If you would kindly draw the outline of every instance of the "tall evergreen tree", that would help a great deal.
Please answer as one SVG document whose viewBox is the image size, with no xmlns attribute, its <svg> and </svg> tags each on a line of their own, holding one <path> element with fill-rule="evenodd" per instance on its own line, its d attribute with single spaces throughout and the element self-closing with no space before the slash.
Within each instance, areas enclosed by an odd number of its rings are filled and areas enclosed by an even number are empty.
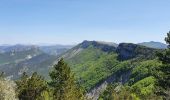
<svg viewBox="0 0 170 100">
<path fill-rule="evenodd" d="M 167 34 L 167 38 L 166 36 L 165 40 L 167 44 L 168 45 L 166 50 L 164 52 L 160 53 L 158 53 L 158 57 L 160 61 L 161 61 L 163 65 L 159 67 L 158 71 L 160 72 L 157 74 L 158 81 L 158 85 L 162 87 L 165 91 L 169 91 L 170 87 L 170 32 L 168 32 Z M 162 93 L 164 92 L 159 93 L 162 95 L 168 96 L 169 95 L 170 97 L 170 94 L 166 92 Z"/>
<path fill-rule="evenodd" d="M 42 95 L 47 89 L 47 85 L 45 81 L 41 76 L 37 75 L 37 73 L 33 73 L 31 77 L 27 77 L 29 76 L 25 74 L 27 73 L 23 73 L 23 75 L 20 80 L 16 81 L 17 87 L 18 96 L 20 100 L 38 100 L 36 99 L 41 100 L 45 100 L 45 96 L 44 99 Z"/>
<path fill-rule="evenodd" d="M 63 58 L 57 63 L 59 64 L 54 65 L 54 68 L 52 72 L 50 72 L 50 76 L 52 80 L 50 83 L 50 85 L 54 88 L 54 92 L 53 94 L 55 99 L 58 100 L 79 100 L 83 99 L 83 95 L 80 90 L 76 84 L 74 79 L 74 75 L 71 73 L 70 66 L 69 68 L 65 62 L 64 62 Z"/>
</svg>

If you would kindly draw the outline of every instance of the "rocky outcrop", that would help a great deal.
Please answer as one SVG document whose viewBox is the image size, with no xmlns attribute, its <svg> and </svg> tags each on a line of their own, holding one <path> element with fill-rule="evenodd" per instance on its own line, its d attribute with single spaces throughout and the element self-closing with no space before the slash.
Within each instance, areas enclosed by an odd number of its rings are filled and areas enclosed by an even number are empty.
<svg viewBox="0 0 170 100">
<path fill-rule="evenodd" d="M 155 57 L 156 50 L 157 51 L 159 50 L 151 48 L 149 48 L 144 46 L 136 45 L 138 44 L 126 43 L 121 43 L 117 48 L 116 52 L 118 53 L 118 59 L 121 60 L 126 60 L 137 57 L 143 58 L 141 57 L 147 58 L 151 58 Z"/>
<path fill-rule="evenodd" d="M 134 51 L 137 46 L 138 45 L 132 44 L 120 43 L 122 44 L 119 44 L 118 48 L 116 49 L 118 50 L 116 50 L 119 55 L 120 60 L 121 59 L 125 59 L 123 60 L 128 59 L 135 57 L 136 53 Z"/>
<path fill-rule="evenodd" d="M 106 90 L 108 84 L 110 84 L 114 82 L 119 82 L 123 84 L 127 82 L 129 79 L 130 75 L 130 71 L 128 71 L 120 75 L 116 73 L 115 73 L 104 80 L 100 82 L 86 94 L 87 98 L 87 99 L 92 100 L 97 100 L 99 98 L 100 94 L 104 92 L 104 90 Z"/>
</svg>

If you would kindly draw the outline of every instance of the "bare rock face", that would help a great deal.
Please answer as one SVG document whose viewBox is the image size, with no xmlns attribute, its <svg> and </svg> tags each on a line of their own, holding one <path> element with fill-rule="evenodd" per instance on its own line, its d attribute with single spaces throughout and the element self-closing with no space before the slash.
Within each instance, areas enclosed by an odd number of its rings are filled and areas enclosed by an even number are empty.
<svg viewBox="0 0 170 100">
<path fill-rule="evenodd" d="M 116 52 L 118 53 L 118 58 L 122 60 L 126 60 L 131 59 L 137 57 L 143 57 L 147 59 L 148 58 L 152 58 L 154 57 L 157 50 L 157 49 L 150 48 L 143 46 L 135 44 L 129 43 L 121 43 L 117 48 Z"/>
<path fill-rule="evenodd" d="M 132 58 L 136 56 L 136 53 L 134 52 L 137 46 L 138 45 L 132 44 L 123 43 L 119 44 L 119 45 L 116 51 L 118 52 L 119 56 L 119 58 L 124 60 Z"/>
<path fill-rule="evenodd" d="M 126 72 L 120 75 L 116 74 L 114 74 L 110 76 L 104 80 L 100 82 L 86 94 L 88 100 L 98 100 L 99 97 L 101 93 L 103 93 L 106 89 L 108 84 L 110 84 L 114 82 L 120 82 L 122 84 L 126 83 L 129 79 L 131 72 L 129 71 Z"/>
</svg>

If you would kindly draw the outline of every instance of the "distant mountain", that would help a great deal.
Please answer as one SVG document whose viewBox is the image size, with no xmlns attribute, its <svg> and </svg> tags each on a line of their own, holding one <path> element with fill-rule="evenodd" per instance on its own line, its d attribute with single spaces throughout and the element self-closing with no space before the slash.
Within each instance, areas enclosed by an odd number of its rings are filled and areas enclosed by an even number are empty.
<svg viewBox="0 0 170 100">
<path fill-rule="evenodd" d="M 0 53 L 4 53 L 6 51 L 4 49 L 8 47 L 6 46 L 2 46 L 4 45 L 0 46 Z"/>
<path fill-rule="evenodd" d="M 161 49 L 166 49 L 167 47 L 167 45 L 163 43 L 159 42 L 149 41 L 151 42 L 147 42 L 137 43 L 140 45 L 152 48 Z"/>
<path fill-rule="evenodd" d="M 39 46 L 40 50 L 41 50 L 46 53 L 52 55 L 58 55 L 65 52 L 69 49 L 73 47 L 73 45 L 50 45 L 48 46 Z"/>
<path fill-rule="evenodd" d="M 28 50 L 35 48 L 38 48 L 38 46 L 32 45 L 24 45 L 18 44 L 16 45 L 4 45 L 0 46 L 0 51 L 1 53 L 6 52 L 16 52 Z"/>
<path fill-rule="evenodd" d="M 0 64 L 4 64 L 18 62 L 22 60 L 29 59 L 32 57 L 39 55 L 39 54 L 43 52 L 41 51 L 37 48 L 30 48 L 28 49 L 24 49 L 20 50 L 22 49 L 19 49 L 15 50 L 17 49 L 13 50 L 15 49 L 9 50 L 9 49 L 5 52 L 4 53 L 0 53 Z"/>
<path fill-rule="evenodd" d="M 16 45 L 1 45 L 0 48 L 0 53 L 11 52 L 15 52 L 16 50 L 16 52 L 28 50 L 35 48 L 38 48 L 45 53 L 52 55 L 58 55 L 66 51 L 74 46 L 75 45 L 44 45 L 46 46 L 40 45 L 26 45 L 18 44 Z"/>
<path fill-rule="evenodd" d="M 156 49 L 152 47 L 144 46 L 141 44 L 125 43 L 115 44 L 117 43 L 98 41 L 88 41 L 86 40 L 81 43 L 75 46 L 66 46 L 60 45 L 46 46 L 24 45 L 12 45 L 14 46 L 6 45 L 0 46 L 0 60 L 0 71 L 5 73 L 5 75 L 13 79 L 17 79 L 21 76 L 23 72 L 27 72 L 29 75 L 34 72 L 37 72 L 48 80 L 49 78 L 49 72 L 53 65 L 62 57 L 67 62 L 71 69 L 75 73 L 75 77 L 77 81 L 82 87 L 88 91 L 87 95 L 90 98 L 98 98 L 101 91 L 105 90 L 107 85 L 113 82 L 120 82 L 123 84 L 127 82 L 134 77 L 131 76 L 131 74 L 136 67 L 140 67 L 140 63 L 147 60 L 151 60 L 155 58 L 155 52 L 161 49 Z M 133 83 L 140 81 L 137 76 L 134 81 L 132 80 Z"/>
<path fill-rule="evenodd" d="M 23 72 L 28 72 L 26 73 L 30 74 L 34 72 L 38 72 L 38 73 L 46 78 L 48 78 L 48 75 L 50 67 L 57 61 L 57 56 L 62 53 L 66 52 L 68 49 L 72 47 L 73 46 L 64 46 L 60 45 L 50 46 L 44 46 L 26 45 L 5 45 L 1 46 L 0 47 L 0 72 L 5 72 L 5 75 L 12 78 L 12 79 L 16 79 L 20 77 Z"/>
<path fill-rule="evenodd" d="M 113 83 L 118 82 L 122 84 L 126 83 L 131 85 L 138 84 L 141 80 L 145 80 L 145 78 L 149 77 L 154 69 L 154 67 L 158 65 L 155 55 L 156 51 L 163 51 L 163 47 L 157 44 L 163 44 L 156 42 L 146 42 L 138 44 L 128 43 L 122 43 L 118 44 L 110 42 L 96 41 L 88 41 L 86 40 L 81 43 L 75 46 L 65 46 L 61 45 L 45 46 L 23 45 L 13 45 L 15 46 L 6 45 L 0 46 L 0 71 L 5 73 L 5 75 L 13 79 L 17 79 L 21 76 L 23 72 L 27 72 L 29 75 L 34 72 L 37 72 L 48 80 L 49 78 L 49 72 L 53 65 L 57 63 L 62 56 L 68 64 L 75 75 L 76 81 L 78 83 L 88 92 L 86 96 L 90 99 L 92 98 L 96 100 L 102 92 L 106 89 L 107 85 Z M 145 83 L 147 83 L 147 79 Z"/>
<path fill-rule="evenodd" d="M 84 76 L 90 73 L 95 77 L 96 73 L 94 73 L 92 69 L 97 69 L 100 71 L 99 72 L 104 70 L 107 72 L 102 72 L 103 74 L 104 75 L 95 82 L 91 83 L 84 83 L 84 87 L 88 89 L 89 89 L 102 79 L 105 78 L 112 73 L 112 70 L 108 69 L 109 66 L 106 67 L 105 63 L 106 64 L 113 66 L 108 63 L 107 64 L 107 60 L 110 60 L 116 64 L 120 59 L 123 60 L 127 60 L 139 57 L 150 58 L 154 55 L 155 49 L 145 47 L 140 45 L 127 43 L 115 44 L 117 43 L 98 41 L 88 41 L 86 40 L 81 43 L 73 47 L 72 45 L 58 45 L 46 46 L 24 45 L 6 45 L 0 46 L 0 71 L 3 71 L 9 76 L 13 75 L 13 79 L 14 79 L 18 78 L 23 71 L 30 72 L 38 71 L 36 72 L 38 72 L 45 77 L 49 76 L 48 75 L 49 66 L 52 66 L 56 61 L 57 63 L 58 55 L 60 59 L 60 57 L 64 57 L 64 58 L 68 63 L 76 74 L 77 78 L 81 78 L 85 81 L 95 81 L 93 80 L 89 80 L 90 77 Z"/>
</svg>

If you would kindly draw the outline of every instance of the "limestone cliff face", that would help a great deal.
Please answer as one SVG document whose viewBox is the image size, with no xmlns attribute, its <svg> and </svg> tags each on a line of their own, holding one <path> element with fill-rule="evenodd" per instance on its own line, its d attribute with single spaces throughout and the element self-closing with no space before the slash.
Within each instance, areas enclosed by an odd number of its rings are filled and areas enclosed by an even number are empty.
<svg viewBox="0 0 170 100">
<path fill-rule="evenodd" d="M 121 43 L 117 48 L 116 52 L 118 53 L 118 58 L 122 60 L 126 60 L 137 57 L 141 57 L 139 58 L 143 57 L 147 59 L 147 58 L 151 58 L 155 57 L 155 54 L 157 50 L 155 49 L 142 46 L 136 44 L 128 43 Z"/>
<path fill-rule="evenodd" d="M 120 43 L 122 44 L 119 44 L 118 48 L 116 49 L 118 50 L 116 50 L 119 55 L 119 58 L 124 59 L 124 60 L 129 59 L 135 57 L 136 53 L 134 51 L 137 46 L 138 45 L 132 44 Z"/>
<path fill-rule="evenodd" d="M 111 75 L 111 76 L 108 77 L 104 80 L 99 83 L 86 94 L 87 98 L 90 100 L 98 100 L 98 99 L 100 95 L 100 94 L 104 92 L 104 90 L 106 90 L 108 84 L 110 84 L 116 82 L 120 82 L 121 84 L 125 84 L 129 79 L 131 72 L 129 71 L 126 72 L 120 75 L 116 74 L 116 73 Z"/>
</svg>

